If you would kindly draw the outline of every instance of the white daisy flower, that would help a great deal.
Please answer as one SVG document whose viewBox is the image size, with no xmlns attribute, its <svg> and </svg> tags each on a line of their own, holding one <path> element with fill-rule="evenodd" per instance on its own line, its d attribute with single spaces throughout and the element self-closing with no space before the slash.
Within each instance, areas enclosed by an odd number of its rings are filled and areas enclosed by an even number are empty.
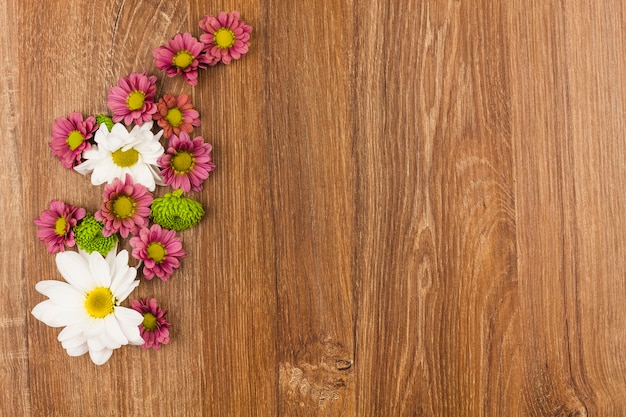
<svg viewBox="0 0 626 417">
<path fill-rule="evenodd" d="M 159 141 L 163 133 L 162 129 L 155 135 L 151 131 L 154 122 L 150 121 L 138 126 L 134 126 L 130 132 L 123 124 L 119 123 L 114 124 L 110 132 L 105 124 L 102 124 L 95 134 L 94 139 L 97 144 L 83 153 L 84 162 L 73 168 L 84 176 L 91 172 L 91 181 L 93 185 L 99 185 L 105 183 L 112 183 L 115 178 L 124 180 L 126 173 L 130 174 L 135 183 L 139 183 L 147 187 L 149 191 L 154 191 L 156 184 L 161 185 L 162 181 L 157 163 L 158 158 L 164 153 L 164 149 Z"/>
<path fill-rule="evenodd" d="M 138 311 L 118 305 L 138 286 L 139 281 L 135 279 L 138 270 L 128 265 L 128 252 L 124 249 L 116 255 L 114 248 L 105 258 L 96 251 L 91 253 L 67 251 L 58 253 L 56 257 L 57 268 L 67 282 L 52 280 L 41 281 L 36 284 L 36 290 L 49 298 L 35 306 L 31 313 L 39 320 L 52 327 L 64 327 L 57 337 L 70 356 L 79 356 L 88 352 L 93 362 L 98 365 L 104 364 L 112 354 L 113 350 L 127 344 L 140 345 L 144 343 L 138 326 L 143 322 L 143 316 Z"/>
</svg>

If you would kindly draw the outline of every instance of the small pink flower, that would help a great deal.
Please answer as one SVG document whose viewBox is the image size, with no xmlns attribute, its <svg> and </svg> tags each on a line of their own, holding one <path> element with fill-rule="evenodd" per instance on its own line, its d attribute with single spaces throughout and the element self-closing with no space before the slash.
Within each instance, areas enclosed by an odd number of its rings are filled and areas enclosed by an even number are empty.
<svg viewBox="0 0 626 417">
<path fill-rule="evenodd" d="M 162 168 L 161 173 L 164 183 L 171 186 L 175 189 L 181 189 L 186 192 L 192 191 L 201 191 L 203 182 L 209 175 L 209 173 L 215 170 L 215 165 L 212 161 L 212 146 L 204 141 L 203 137 L 199 136 L 191 140 L 187 133 L 181 132 L 179 137 L 174 135 L 169 139 L 168 148 L 166 152 L 158 159 L 158 165 Z"/>
<path fill-rule="evenodd" d="M 233 60 L 237 60 L 247 53 L 250 45 L 250 34 L 253 28 L 240 19 L 240 15 L 238 11 L 234 11 L 230 13 L 220 12 L 218 16 L 205 15 L 198 25 L 205 33 L 200 36 L 200 40 L 204 43 L 208 54 L 224 64 L 228 64 Z"/>
<path fill-rule="evenodd" d="M 190 133 L 194 127 L 200 126 L 199 114 L 194 108 L 191 102 L 190 97 L 186 94 L 181 94 L 177 97 L 167 92 L 157 103 L 157 111 L 153 117 L 164 132 L 163 136 L 168 138 L 173 134 L 178 135 L 182 132 Z"/>
<path fill-rule="evenodd" d="M 39 217 L 35 219 L 34 223 L 39 227 L 38 236 L 40 240 L 47 244 L 47 251 L 51 254 L 65 251 L 65 246 L 72 247 L 75 245 L 74 232 L 74 228 L 79 220 L 84 219 L 87 210 L 70 205 L 58 200 L 52 200 L 49 205 L 49 209 L 42 212 Z"/>
<path fill-rule="evenodd" d="M 157 110 L 154 98 L 156 91 L 156 76 L 147 76 L 145 71 L 141 73 L 132 73 L 126 77 L 119 78 L 119 85 L 109 88 L 109 93 L 107 99 L 107 104 L 114 114 L 112 118 L 115 123 L 122 121 L 127 125 L 133 123 L 139 125 L 152 120 L 152 116 Z"/>
<path fill-rule="evenodd" d="M 139 326 L 140 334 L 144 341 L 142 348 L 147 349 L 151 348 L 158 350 L 161 345 L 169 344 L 169 329 L 172 325 L 167 319 L 167 309 L 162 309 L 158 306 L 155 298 L 148 300 L 148 298 L 144 298 L 131 301 L 131 308 L 143 315 L 143 321 Z"/>
<path fill-rule="evenodd" d="M 148 218 L 153 197 L 148 191 L 146 187 L 138 183 L 134 183 L 130 174 L 126 174 L 125 181 L 115 178 L 111 184 L 105 185 L 103 195 L 104 201 L 101 206 L 101 209 L 94 214 L 95 219 L 103 223 L 103 229 L 102 233 L 106 238 L 119 231 L 120 235 L 125 238 L 131 233 L 136 234 L 139 229 L 148 225 Z"/>
<path fill-rule="evenodd" d="M 83 120 L 82 114 L 74 112 L 69 114 L 67 118 L 57 118 L 54 123 L 52 131 L 52 139 L 49 143 L 53 155 L 57 157 L 65 168 L 70 169 L 82 162 L 81 159 L 82 152 L 90 148 L 90 144 L 89 140 L 97 129 L 96 121 L 94 117 L 89 117 Z"/>
<path fill-rule="evenodd" d="M 163 229 L 158 225 L 154 224 L 149 228 L 144 228 L 139 231 L 139 235 L 131 238 L 129 242 L 133 248 L 132 255 L 137 259 L 143 261 L 143 274 L 146 279 L 151 280 L 155 275 L 164 281 L 168 280 L 175 269 L 180 266 L 179 260 L 186 256 L 186 252 L 182 248 L 182 243 L 180 239 L 176 237 L 175 231 Z"/>
<path fill-rule="evenodd" d="M 210 65 L 215 65 L 215 59 L 204 52 L 204 44 L 188 33 L 181 34 L 179 33 L 169 40 L 167 45 L 163 45 L 153 50 L 153 55 L 155 59 L 155 66 L 162 70 L 166 71 L 167 76 L 172 77 L 180 74 L 188 84 L 193 85 L 197 84 L 198 69 L 205 68 Z"/>
</svg>

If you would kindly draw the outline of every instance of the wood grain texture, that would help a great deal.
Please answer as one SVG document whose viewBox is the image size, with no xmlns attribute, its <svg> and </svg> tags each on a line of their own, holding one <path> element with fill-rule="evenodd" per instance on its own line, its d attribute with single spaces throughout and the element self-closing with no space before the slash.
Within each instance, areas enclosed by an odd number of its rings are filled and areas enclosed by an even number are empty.
<svg viewBox="0 0 626 417">
<path fill-rule="evenodd" d="M 625 126 L 626 33 L 624 4 L 619 1 L 507 1 L 403 0 L 395 2 L 239 0 L 225 3 L 192 0 L 150 1 L 105 0 L 96 7 L 88 0 L 45 3 L 9 0 L 0 3 L 0 88 L 4 145 L 0 148 L 2 251 L 0 321 L 0 415 L 15 416 L 626 416 L 626 203 Z M 50 156 L 47 144 L 54 119 L 76 110 L 87 115 L 106 111 L 106 91 L 120 77 L 144 69 L 158 76 L 159 92 L 187 92 L 201 112 L 203 124 L 196 132 L 213 144 L 217 169 L 196 196 L 208 212 L 200 227 L 180 233 L 189 254 L 170 282 L 143 282 L 132 297 L 155 296 L 170 312 L 173 342 L 157 352 L 123 347 L 104 366 L 96 367 L 87 357 L 69 358 L 56 339 L 58 332 L 33 319 L 30 309 L 43 298 L 33 287 L 41 279 L 60 279 L 53 260 L 37 238 L 33 220 L 55 197 L 96 211 L 103 191 L 80 175 L 66 171 Z M 206 70 L 195 88 L 154 69 L 151 50 L 180 31 L 199 35 L 197 23 L 204 14 L 237 9 L 254 28 L 250 53 L 240 61 Z"/>
</svg>

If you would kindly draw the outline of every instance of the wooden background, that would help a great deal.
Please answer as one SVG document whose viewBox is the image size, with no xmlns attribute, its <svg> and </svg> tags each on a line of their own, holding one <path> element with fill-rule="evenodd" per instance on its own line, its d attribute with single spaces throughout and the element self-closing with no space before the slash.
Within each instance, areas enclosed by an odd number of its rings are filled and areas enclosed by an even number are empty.
<svg viewBox="0 0 626 417">
<path fill-rule="evenodd" d="M 626 416 L 626 279 L 625 4 L 621 1 L 366 0 L 100 1 L 1 0 L 0 4 L 1 244 L 3 261 L 0 276 L 0 404 L 6 416 Z M 95 211 L 103 191 L 78 174 L 64 170 L 46 147 L 54 119 L 75 110 L 87 114 L 106 112 L 106 91 L 120 77 L 142 69 L 159 76 L 159 91 L 189 92 L 201 113 L 203 125 L 197 132 L 213 144 L 218 169 L 195 196 L 209 209 L 201 226 L 181 234 L 189 254 L 170 282 L 143 282 L 132 297 L 155 296 L 171 311 L 172 343 L 158 352 L 126 347 L 116 351 L 109 362 L 98 368 L 87 357 L 69 358 L 56 339 L 59 330 L 46 327 L 29 313 L 43 297 L 33 287 L 41 279 L 61 279 L 32 222 L 54 197 Z M 198 87 L 192 88 L 154 69 L 151 51 L 178 32 L 200 33 L 197 23 L 205 14 L 237 9 L 254 28 L 250 53 L 240 61 L 203 72 Z"/>
</svg>

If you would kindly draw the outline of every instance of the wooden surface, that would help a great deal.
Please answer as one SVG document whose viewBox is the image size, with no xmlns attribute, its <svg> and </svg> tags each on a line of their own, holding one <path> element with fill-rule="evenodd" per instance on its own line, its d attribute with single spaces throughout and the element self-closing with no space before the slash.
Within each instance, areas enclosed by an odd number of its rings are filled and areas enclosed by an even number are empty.
<svg viewBox="0 0 626 417">
<path fill-rule="evenodd" d="M 626 279 L 625 4 L 621 1 L 434 1 L 275 0 L 205 1 L 64 1 L 4 0 L 0 2 L 1 204 L 0 402 L 3 416 L 626 416 Z M 56 340 L 58 332 L 35 320 L 29 310 L 44 298 L 33 289 L 37 280 L 60 279 L 52 258 L 37 239 L 33 220 L 53 197 L 96 210 L 102 190 L 83 177 L 65 170 L 50 156 L 47 144 L 54 119 L 75 110 L 87 114 L 106 111 L 106 90 L 126 74 L 145 69 L 159 77 L 159 91 L 189 92 L 204 121 L 199 131 L 213 146 L 217 170 L 196 196 L 209 210 L 201 226 L 181 234 L 189 254 L 170 282 L 144 282 L 132 296 L 155 296 L 171 311 L 172 343 L 157 352 L 128 347 L 115 351 L 109 363 L 97 368 L 87 357 L 69 358 Z M 178 32 L 200 33 L 197 23 L 204 14 L 237 9 L 254 28 L 250 53 L 243 60 L 205 72 L 196 88 L 165 77 L 153 67 L 151 50 Z"/>
</svg>

